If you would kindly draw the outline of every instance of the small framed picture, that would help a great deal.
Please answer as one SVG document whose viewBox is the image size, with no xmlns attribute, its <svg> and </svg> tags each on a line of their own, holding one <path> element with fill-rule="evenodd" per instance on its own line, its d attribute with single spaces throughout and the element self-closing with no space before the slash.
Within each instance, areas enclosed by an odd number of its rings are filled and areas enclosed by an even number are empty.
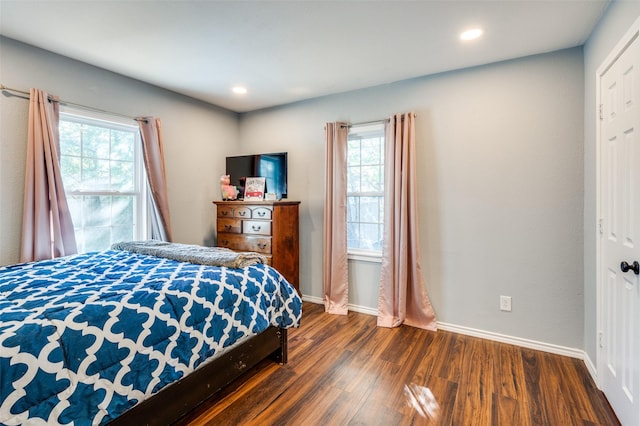
<svg viewBox="0 0 640 426">
<path fill-rule="evenodd" d="M 261 201 L 264 199 L 265 183 L 265 177 L 247 177 L 245 182 L 244 201 Z"/>
</svg>

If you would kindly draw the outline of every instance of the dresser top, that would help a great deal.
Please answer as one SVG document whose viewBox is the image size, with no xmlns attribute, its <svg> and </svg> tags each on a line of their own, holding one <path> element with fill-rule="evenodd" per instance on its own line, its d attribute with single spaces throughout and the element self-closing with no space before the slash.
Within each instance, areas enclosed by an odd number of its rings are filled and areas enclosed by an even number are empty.
<svg viewBox="0 0 640 426">
<path fill-rule="evenodd" d="M 261 201 L 240 201 L 237 200 L 233 201 L 213 201 L 213 203 L 217 205 L 232 206 L 266 205 L 282 206 L 287 205 L 299 205 L 301 201 L 282 201 L 284 200 L 278 201 L 273 200 Z"/>
</svg>

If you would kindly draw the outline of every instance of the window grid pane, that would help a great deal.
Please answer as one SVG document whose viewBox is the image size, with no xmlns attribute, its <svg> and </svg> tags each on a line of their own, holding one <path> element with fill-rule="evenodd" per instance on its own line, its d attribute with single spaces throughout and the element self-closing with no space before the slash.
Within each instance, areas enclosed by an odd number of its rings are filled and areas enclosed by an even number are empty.
<svg viewBox="0 0 640 426">
<path fill-rule="evenodd" d="M 383 124 L 372 126 L 353 126 L 350 130 L 348 143 L 347 162 L 347 239 L 348 249 L 355 250 L 381 251 L 384 223 L 383 207 L 384 203 L 384 131 Z"/>
<path fill-rule="evenodd" d="M 139 143 L 138 130 L 135 126 L 130 126 L 66 114 L 61 114 L 60 125 L 60 134 L 61 146 L 60 159 L 63 181 L 74 225 L 79 253 L 108 249 L 113 242 L 146 238 L 143 219 L 142 192 L 145 188 L 141 181 L 141 158 L 137 152 Z"/>
</svg>

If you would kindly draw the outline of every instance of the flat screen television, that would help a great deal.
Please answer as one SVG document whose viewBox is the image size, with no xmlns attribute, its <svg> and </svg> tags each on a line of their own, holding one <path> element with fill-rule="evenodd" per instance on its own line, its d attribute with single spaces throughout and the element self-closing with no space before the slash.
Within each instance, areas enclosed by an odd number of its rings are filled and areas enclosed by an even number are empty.
<svg viewBox="0 0 640 426">
<path fill-rule="evenodd" d="M 240 189 L 239 198 L 244 198 L 244 182 L 247 177 L 264 177 L 266 181 L 265 193 L 275 193 L 277 199 L 287 198 L 287 152 L 282 152 L 278 153 L 272 153 L 226 157 L 226 174 L 230 175 L 231 184 Z"/>
</svg>

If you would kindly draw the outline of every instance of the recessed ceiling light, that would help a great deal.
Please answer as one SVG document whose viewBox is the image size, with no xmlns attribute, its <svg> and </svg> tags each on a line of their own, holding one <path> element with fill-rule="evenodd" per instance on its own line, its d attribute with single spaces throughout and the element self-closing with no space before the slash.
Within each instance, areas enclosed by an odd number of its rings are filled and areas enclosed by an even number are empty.
<svg viewBox="0 0 640 426">
<path fill-rule="evenodd" d="M 479 28 L 476 28 L 468 30 L 460 34 L 460 39 L 466 41 L 475 39 L 479 37 L 483 34 L 483 30 Z"/>
<path fill-rule="evenodd" d="M 232 90 L 235 94 L 245 94 L 247 93 L 247 89 L 245 87 L 239 86 L 235 86 L 237 87 L 233 87 Z"/>
</svg>

